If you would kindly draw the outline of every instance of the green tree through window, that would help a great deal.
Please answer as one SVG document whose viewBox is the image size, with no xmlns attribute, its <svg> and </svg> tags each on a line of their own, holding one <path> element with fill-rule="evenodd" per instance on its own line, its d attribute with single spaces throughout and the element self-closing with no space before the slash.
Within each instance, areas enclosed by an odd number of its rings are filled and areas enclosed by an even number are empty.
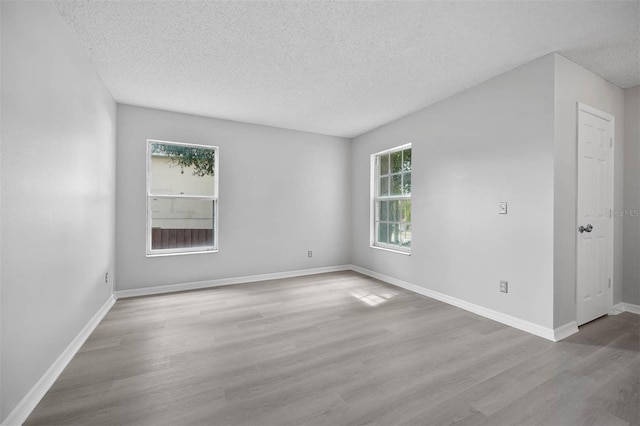
<svg viewBox="0 0 640 426">
<path fill-rule="evenodd" d="M 175 145 L 159 143 L 152 143 L 151 150 L 152 155 L 158 155 L 165 156 L 174 164 L 182 168 L 182 172 L 186 168 L 193 167 L 193 176 L 214 176 L 215 172 L 215 151 L 211 149 L 205 149 L 194 147 L 179 145 Z"/>
</svg>

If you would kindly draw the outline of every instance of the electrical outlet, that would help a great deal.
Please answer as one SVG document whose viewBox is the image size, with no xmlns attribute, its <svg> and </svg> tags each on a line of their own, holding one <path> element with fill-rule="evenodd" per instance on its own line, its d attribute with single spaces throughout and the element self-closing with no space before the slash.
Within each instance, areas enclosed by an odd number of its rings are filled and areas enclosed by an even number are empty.
<svg viewBox="0 0 640 426">
<path fill-rule="evenodd" d="M 504 293 L 508 293 L 508 281 L 502 281 L 501 279 L 500 284 L 500 292 Z"/>
<path fill-rule="evenodd" d="M 499 214 L 507 214 L 507 202 L 499 202 Z"/>
<path fill-rule="evenodd" d="M 105 272 L 105 283 L 108 283 L 109 281 L 109 273 L 107 272 Z"/>
<path fill-rule="evenodd" d="M 312 251 L 308 251 L 308 257 L 311 258 L 313 254 L 313 252 Z"/>
</svg>

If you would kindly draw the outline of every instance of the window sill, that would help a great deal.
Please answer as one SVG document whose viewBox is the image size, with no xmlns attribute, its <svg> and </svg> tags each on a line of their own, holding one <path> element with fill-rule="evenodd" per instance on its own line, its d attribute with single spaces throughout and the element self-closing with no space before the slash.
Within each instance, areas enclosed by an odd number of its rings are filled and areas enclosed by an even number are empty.
<svg viewBox="0 0 640 426">
<path fill-rule="evenodd" d="M 370 245 L 370 248 L 399 254 L 409 256 L 411 256 L 411 252 L 410 251 L 406 251 L 398 250 L 390 248 L 377 246 L 373 245 Z"/>
<path fill-rule="evenodd" d="M 212 249 L 210 250 L 188 251 L 178 252 L 156 253 L 148 253 L 147 252 L 146 257 L 159 257 L 174 256 L 178 256 L 196 254 L 217 253 L 219 249 Z"/>
</svg>

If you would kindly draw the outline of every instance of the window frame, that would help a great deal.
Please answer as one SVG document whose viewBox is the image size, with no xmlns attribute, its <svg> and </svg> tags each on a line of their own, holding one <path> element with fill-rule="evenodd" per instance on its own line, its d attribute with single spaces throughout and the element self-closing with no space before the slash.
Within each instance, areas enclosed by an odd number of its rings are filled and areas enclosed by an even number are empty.
<svg viewBox="0 0 640 426">
<path fill-rule="evenodd" d="M 379 197 L 378 190 L 380 178 L 378 164 L 378 158 L 384 155 L 389 155 L 396 152 L 408 149 L 412 149 L 412 143 L 405 144 L 371 154 L 370 159 L 370 248 L 388 251 L 406 255 L 411 255 L 411 246 L 405 247 L 398 245 L 377 242 L 376 216 L 377 202 L 384 201 L 407 200 L 412 201 L 412 194 L 390 195 Z M 411 174 L 413 174 L 413 161 L 411 166 Z M 393 175 L 389 170 L 389 176 Z M 413 159 L 413 149 L 412 151 L 412 161 Z"/>
<path fill-rule="evenodd" d="M 220 159 L 218 146 L 169 141 L 154 139 L 147 139 L 146 156 L 146 257 L 152 257 L 210 253 L 218 253 L 219 190 L 219 165 Z M 152 194 L 151 191 L 151 148 L 154 143 L 179 146 L 208 149 L 214 151 L 214 174 L 211 179 L 214 179 L 214 195 L 212 196 L 178 194 L 174 195 L 160 194 Z M 213 240 L 212 245 L 206 246 L 163 249 L 152 249 L 152 211 L 151 204 L 152 198 L 176 199 L 207 200 L 214 202 L 213 213 L 214 217 L 213 224 Z"/>
</svg>

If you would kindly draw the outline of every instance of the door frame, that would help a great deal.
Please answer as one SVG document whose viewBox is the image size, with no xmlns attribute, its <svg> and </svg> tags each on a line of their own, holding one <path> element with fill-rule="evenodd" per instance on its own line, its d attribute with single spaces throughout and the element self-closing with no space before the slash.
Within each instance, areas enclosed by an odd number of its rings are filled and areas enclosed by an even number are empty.
<svg viewBox="0 0 640 426">
<path fill-rule="evenodd" d="M 611 133 L 610 166 L 608 176 L 609 181 L 608 186 L 608 198 L 607 202 L 611 218 L 609 222 L 610 238 L 608 250 L 608 265 L 611 283 L 608 289 L 608 308 L 609 314 L 613 313 L 613 296 L 614 274 L 614 244 L 615 240 L 614 227 L 615 216 L 614 212 L 615 190 L 615 149 L 616 145 L 615 128 L 615 116 L 609 113 L 600 110 L 578 101 L 576 107 L 577 116 L 576 119 L 576 197 L 574 230 L 575 234 L 576 278 L 574 288 L 574 296 L 575 320 L 578 321 L 578 269 L 579 265 L 578 248 L 578 241 L 579 235 L 577 229 L 579 220 L 578 215 L 579 199 L 580 195 L 579 178 L 580 156 L 580 145 L 581 112 L 590 114 L 610 122 L 611 128 Z"/>
</svg>

